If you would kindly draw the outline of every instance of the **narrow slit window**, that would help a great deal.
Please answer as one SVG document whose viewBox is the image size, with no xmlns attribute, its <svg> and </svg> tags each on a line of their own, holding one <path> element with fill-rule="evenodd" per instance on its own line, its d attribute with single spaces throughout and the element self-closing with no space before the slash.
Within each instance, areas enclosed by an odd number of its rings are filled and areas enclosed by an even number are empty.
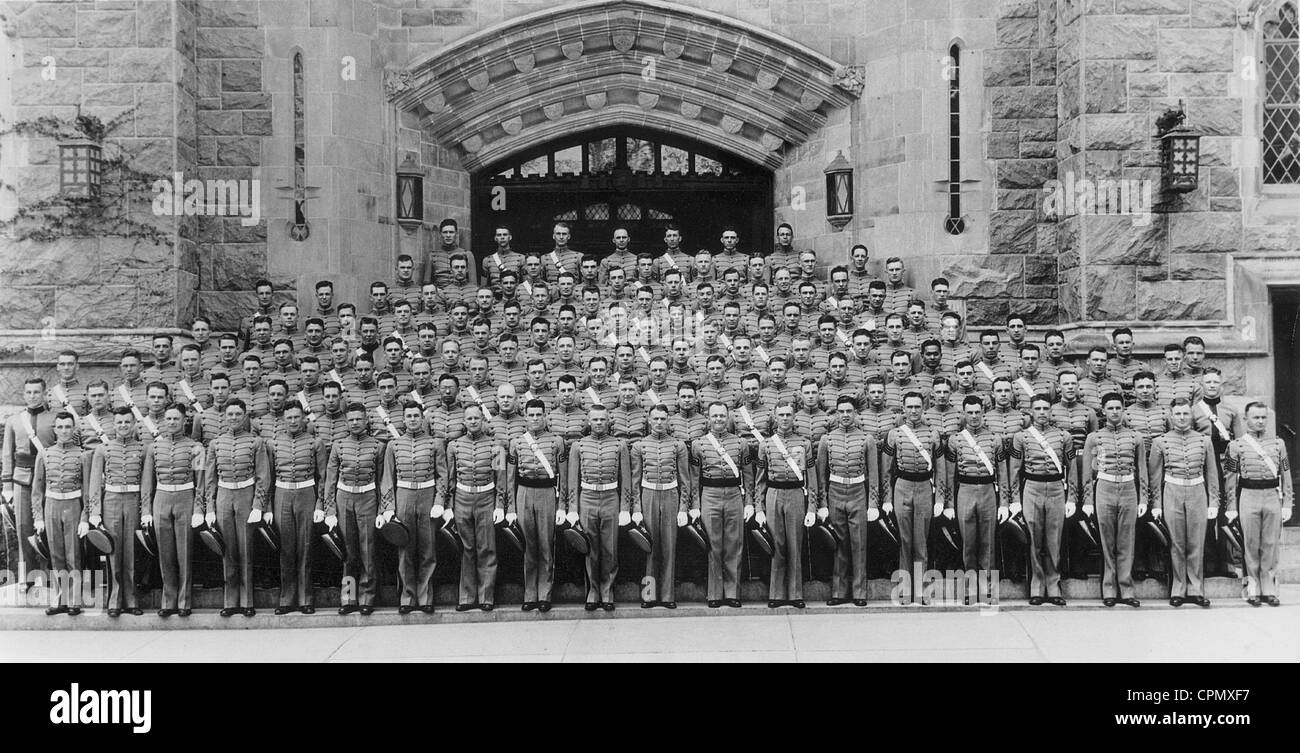
<svg viewBox="0 0 1300 753">
<path fill-rule="evenodd" d="M 1297 22 L 1297 3 L 1287 1 L 1279 7 L 1276 16 L 1270 14 L 1263 24 L 1264 87 L 1262 149 L 1264 183 L 1272 185 L 1294 185 L 1300 183 L 1300 33 Z"/>
<path fill-rule="evenodd" d="M 948 108 L 949 116 L 949 151 L 948 192 L 949 212 L 944 224 L 945 232 L 956 236 L 964 231 L 964 225 L 961 212 L 961 170 L 960 157 L 961 153 L 960 108 L 960 47 L 955 44 L 950 47 L 949 54 Z"/>
</svg>

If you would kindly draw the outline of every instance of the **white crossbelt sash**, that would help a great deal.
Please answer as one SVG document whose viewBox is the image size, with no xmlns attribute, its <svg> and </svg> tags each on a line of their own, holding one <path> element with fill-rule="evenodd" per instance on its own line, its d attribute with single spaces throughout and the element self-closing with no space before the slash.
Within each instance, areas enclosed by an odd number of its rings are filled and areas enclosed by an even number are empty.
<svg viewBox="0 0 1300 753">
<path fill-rule="evenodd" d="M 568 271 L 559 258 L 557 252 L 553 250 L 553 251 L 549 253 L 549 257 L 553 262 L 559 271 L 564 272 Z"/>
<path fill-rule="evenodd" d="M 488 419 L 491 419 L 493 416 L 490 410 L 486 405 L 477 391 L 473 386 L 467 385 L 465 390 L 470 399 L 481 408 Z"/>
<path fill-rule="evenodd" d="M 1035 426 L 1031 426 L 1027 429 L 1046 453 L 1056 469 L 1058 473 L 1064 473 L 1063 465 L 1059 457 L 1051 446 L 1047 442 L 1042 433 Z"/>
<path fill-rule="evenodd" d="M 803 470 L 794 462 L 785 445 L 778 435 L 774 433 L 770 439 L 781 454 L 796 477 L 801 483 L 805 480 Z"/>
<path fill-rule="evenodd" d="M 123 402 L 127 404 L 138 421 L 141 423 L 155 436 L 159 433 L 156 424 L 147 416 L 143 414 L 135 404 L 131 395 L 125 384 L 119 384 L 117 391 Z"/>
<path fill-rule="evenodd" d="M 21 422 L 30 442 L 34 445 L 39 453 L 44 452 L 45 447 L 38 437 L 31 421 L 31 414 L 24 410 L 20 415 Z"/>
<path fill-rule="evenodd" d="M 1199 400 L 1196 405 L 1203 413 L 1206 417 L 1210 418 L 1213 424 L 1224 438 L 1230 438 L 1231 434 L 1215 413 L 1203 400 Z"/>
<path fill-rule="evenodd" d="M 1260 443 L 1251 435 L 1247 433 L 1242 437 L 1252 450 L 1257 453 L 1268 470 L 1275 478 L 1279 477 L 1279 468 L 1272 458 L 1268 456 Z"/>
<path fill-rule="evenodd" d="M 105 437 L 102 426 L 97 417 L 92 413 L 87 414 L 84 418 L 88 423 L 93 431 L 102 439 Z"/>
<path fill-rule="evenodd" d="M 593 405 L 604 405 L 602 400 L 590 385 L 585 391 Z"/>
<path fill-rule="evenodd" d="M 392 437 L 395 439 L 401 437 L 400 433 L 391 422 L 391 418 L 386 409 L 382 406 L 376 406 L 376 412 Z"/>
<path fill-rule="evenodd" d="M 648 398 L 651 402 L 652 406 L 662 404 L 662 400 L 653 389 L 647 389 L 643 394 L 643 396 Z"/>
<path fill-rule="evenodd" d="M 762 360 L 764 364 L 770 363 L 771 358 L 762 346 L 754 347 L 753 354 Z"/>
<path fill-rule="evenodd" d="M 739 478 L 740 474 L 735 462 L 729 456 L 715 436 L 710 432 L 705 435 L 715 450 L 723 460 L 731 473 L 734 477 Z"/>
<path fill-rule="evenodd" d="M 986 377 L 991 381 L 996 379 L 996 375 L 992 371 L 987 365 L 987 364 L 982 361 L 977 364 L 977 366 Z"/>
<path fill-rule="evenodd" d="M 493 254 L 490 258 L 496 265 L 499 271 L 504 271 L 504 264 L 499 252 Z"/>
<path fill-rule="evenodd" d="M 176 384 L 181 391 L 191 402 L 195 407 L 200 412 L 206 409 L 198 399 L 191 386 L 187 380 L 182 380 Z M 304 410 L 309 410 L 304 403 Z"/>
<path fill-rule="evenodd" d="M 961 435 L 975 452 L 978 458 L 991 476 L 996 476 L 993 464 L 984 451 L 978 444 L 968 429 L 963 429 Z"/>
<path fill-rule="evenodd" d="M 1034 394 L 1032 387 L 1022 376 L 1016 380 L 1016 385 L 1022 389 L 1027 397 L 1032 398 Z"/>
<path fill-rule="evenodd" d="M 555 473 L 553 467 L 543 454 L 530 432 L 525 432 L 522 436 L 532 452 L 547 474 L 548 478 L 555 479 Z"/>
<path fill-rule="evenodd" d="M 898 426 L 908 439 L 917 449 L 927 464 L 927 470 L 933 470 L 933 461 L 931 455 L 923 446 L 919 439 L 910 427 L 905 424 Z"/>
<path fill-rule="evenodd" d="M 678 266 L 673 258 L 669 252 L 665 252 L 662 257 L 672 269 L 678 269 Z"/>
</svg>

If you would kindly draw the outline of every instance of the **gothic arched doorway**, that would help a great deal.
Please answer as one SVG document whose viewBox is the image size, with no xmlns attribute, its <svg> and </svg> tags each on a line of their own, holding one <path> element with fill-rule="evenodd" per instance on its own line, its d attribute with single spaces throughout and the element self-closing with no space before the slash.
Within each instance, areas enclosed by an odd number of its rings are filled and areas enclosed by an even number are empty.
<svg viewBox="0 0 1300 753">
<path fill-rule="evenodd" d="M 684 249 L 691 253 L 701 248 L 717 250 L 722 229 L 730 225 L 740 234 L 742 247 L 748 252 L 769 250 L 772 242 L 772 172 L 695 140 L 646 128 L 608 127 L 558 139 L 518 153 L 475 174 L 473 181 L 473 247 L 481 256 L 491 253 L 495 228 L 503 223 L 512 230 L 516 252 L 548 251 L 552 246 L 551 231 L 556 221 L 565 221 L 572 227 L 573 248 L 602 255 L 609 250 L 613 229 L 624 226 L 633 238 L 632 250 L 654 252 L 662 246 L 663 227 L 671 222 L 681 228 Z"/>
</svg>

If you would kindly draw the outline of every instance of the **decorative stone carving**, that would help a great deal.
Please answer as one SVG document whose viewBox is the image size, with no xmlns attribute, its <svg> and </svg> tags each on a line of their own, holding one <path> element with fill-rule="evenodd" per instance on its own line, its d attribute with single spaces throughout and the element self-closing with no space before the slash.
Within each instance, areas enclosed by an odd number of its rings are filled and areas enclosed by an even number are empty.
<svg viewBox="0 0 1300 753">
<path fill-rule="evenodd" d="M 822 104 L 823 99 L 815 93 L 810 90 L 805 90 L 800 98 L 800 105 L 802 109 L 811 112 L 816 110 Z"/>
<path fill-rule="evenodd" d="M 605 92 L 599 92 L 591 94 L 585 95 L 584 100 L 590 110 L 599 110 L 603 108 L 607 101 L 607 96 Z"/>
<path fill-rule="evenodd" d="M 462 141 L 461 145 L 467 152 L 472 153 L 478 152 L 483 146 L 483 140 L 479 135 L 475 134 Z"/>
<path fill-rule="evenodd" d="M 662 46 L 664 57 L 668 59 L 676 59 L 680 57 L 684 51 L 685 45 L 682 43 L 669 40 L 665 40 Z"/>
<path fill-rule="evenodd" d="M 781 137 L 771 133 L 764 133 L 759 140 L 768 151 L 776 151 L 782 148 L 784 141 Z"/>
<path fill-rule="evenodd" d="M 535 68 L 536 58 L 532 52 L 515 56 L 512 61 L 517 71 L 522 74 L 528 74 Z"/>
<path fill-rule="evenodd" d="M 577 60 L 582 56 L 584 48 L 584 42 L 580 39 L 572 42 L 565 43 L 561 45 L 561 49 L 564 56 L 570 60 Z"/>
<path fill-rule="evenodd" d="M 614 48 L 620 52 L 626 53 L 631 49 L 635 42 L 636 36 L 635 32 L 626 31 L 611 33 L 611 42 Z"/>
<path fill-rule="evenodd" d="M 383 84 L 387 98 L 391 101 L 408 90 L 413 86 L 413 76 L 411 72 L 407 70 L 385 70 Z"/>
<path fill-rule="evenodd" d="M 843 66 L 836 69 L 833 76 L 834 85 L 848 92 L 855 97 L 860 96 L 865 88 L 865 66 Z"/>
<path fill-rule="evenodd" d="M 637 96 L 638 105 L 644 109 L 650 110 L 655 108 L 659 102 L 660 96 L 658 93 L 646 92 L 639 92 Z"/>
<path fill-rule="evenodd" d="M 522 129 L 522 119 L 519 115 L 506 120 L 501 123 L 502 128 L 511 136 L 517 135 Z"/>
<path fill-rule="evenodd" d="M 434 91 L 422 101 L 423 106 L 433 113 L 441 112 L 446 106 L 446 101 L 444 95 L 439 91 Z"/>
<path fill-rule="evenodd" d="M 734 57 L 715 52 L 710 57 L 710 67 L 719 73 L 727 71 L 731 66 L 734 61 Z"/>
<path fill-rule="evenodd" d="M 683 101 L 681 104 L 679 109 L 682 116 L 692 120 L 697 118 L 700 116 L 702 109 L 700 105 L 691 102 Z"/>
<path fill-rule="evenodd" d="M 551 121 L 558 121 L 564 114 L 564 104 L 560 102 L 545 105 L 542 109 L 545 116 Z"/>
<path fill-rule="evenodd" d="M 485 70 L 471 75 L 466 79 L 471 88 L 477 91 L 482 91 L 487 87 L 490 82 L 489 75 Z"/>
<path fill-rule="evenodd" d="M 756 84 L 761 88 L 767 90 L 773 89 L 780 79 L 780 75 L 768 71 L 760 70 L 757 75 L 756 80 Z"/>
<path fill-rule="evenodd" d="M 735 134 L 739 132 L 743 126 L 743 121 L 730 115 L 723 115 L 720 122 L 720 126 L 728 133 Z"/>
</svg>

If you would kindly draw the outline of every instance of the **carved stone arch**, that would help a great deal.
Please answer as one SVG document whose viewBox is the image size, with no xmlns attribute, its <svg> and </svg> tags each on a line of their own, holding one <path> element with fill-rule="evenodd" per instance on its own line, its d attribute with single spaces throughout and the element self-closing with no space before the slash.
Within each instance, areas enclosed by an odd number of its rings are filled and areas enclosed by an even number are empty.
<svg viewBox="0 0 1300 753">
<path fill-rule="evenodd" d="M 387 89 L 394 105 L 416 113 L 437 142 L 461 150 L 464 167 L 471 172 L 559 134 L 618 124 L 639 125 L 691 133 L 770 170 L 779 166 L 787 148 L 802 145 L 825 124 L 828 114 L 853 102 L 863 89 L 862 68 L 843 65 L 798 43 L 745 22 L 707 11 L 654 0 L 594 0 L 530 14 L 489 27 L 393 75 L 404 84 Z"/>
</svg>

